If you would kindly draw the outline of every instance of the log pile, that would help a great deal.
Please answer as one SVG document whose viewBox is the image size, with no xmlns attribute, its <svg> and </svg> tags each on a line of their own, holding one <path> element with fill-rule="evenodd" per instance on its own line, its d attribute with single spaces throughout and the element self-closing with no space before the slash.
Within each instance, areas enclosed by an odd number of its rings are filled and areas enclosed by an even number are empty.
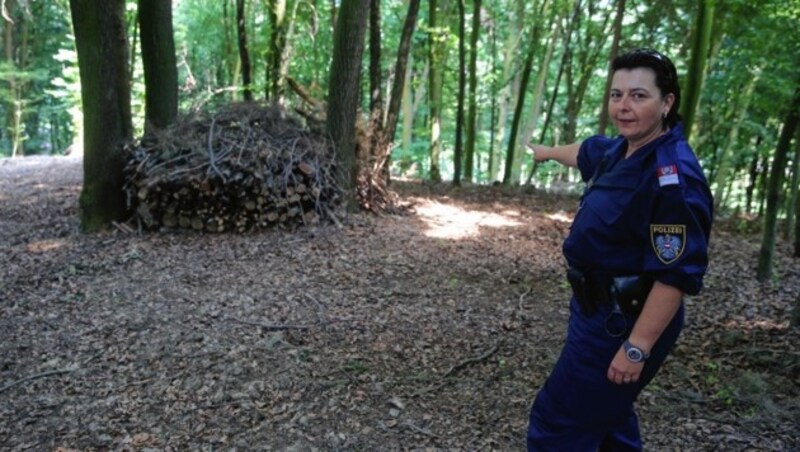
<svg viewBox="0 0 800 452">
<path fill-rule="evenodd" d="M 138 142 L 127 148 L 126 189 L 129 205 L 136 213 L 141 225 L 147 228 L 188 228 L 213 232 L 232 231 L 240 232 L 274 226 L 292 226 L 313 224 L 322 220 L 335 219 L 334 211 L 344 197 L 337 185 L 335 161 L 331 144 L 322 134 L 311 131 L 280 107 L 241 103 L 230 105 L 213 113 L 198 114 L 185 118 L 166 130 L 146 135 Z"/>
</svg>

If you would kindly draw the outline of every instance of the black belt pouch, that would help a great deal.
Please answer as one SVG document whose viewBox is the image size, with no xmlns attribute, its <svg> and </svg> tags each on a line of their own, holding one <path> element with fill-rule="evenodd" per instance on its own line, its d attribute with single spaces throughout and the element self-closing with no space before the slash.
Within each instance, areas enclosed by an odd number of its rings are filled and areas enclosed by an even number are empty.
<svg viewBox="0 0 800 452">
<path fill-rule="evenodd" d="M 567 278 L 576 299 L 583 312 L 589 315 L 593 315 L 596 309 L 594 305 L 590 300 L 587 285 L 586 275 L 580 270 L 570 267 L 567 272 Z"/>
<path fill-rule="evenodd" d="M 641 312 L 652 288 L 654 282 L 651 278 L 644 276 L 625 276 L 623 277 L 617 277 L 613 278 L 612 293 L 621 310 L 626 313 L 637 317 Z"/>
</svg>

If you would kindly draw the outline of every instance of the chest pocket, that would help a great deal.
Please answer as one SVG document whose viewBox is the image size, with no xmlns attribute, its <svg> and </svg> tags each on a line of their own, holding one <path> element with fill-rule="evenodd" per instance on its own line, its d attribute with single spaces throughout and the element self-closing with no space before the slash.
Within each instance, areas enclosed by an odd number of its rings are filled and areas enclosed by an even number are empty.
<svg viewBox="0 0 800 452">
<path fill-rule="evenodd" d="M 622 170 L 601 175 L 592 185 L 584 198 L 584 206 L 591 210 L 594 215 L 603 223 L 608 226 L 617 225 L 620 219 L 626 212 L 631 212 L 634 216 L 636 211 L 635 200 L 636 189 L 641 175 L 638 171 Z"/>
</svg>

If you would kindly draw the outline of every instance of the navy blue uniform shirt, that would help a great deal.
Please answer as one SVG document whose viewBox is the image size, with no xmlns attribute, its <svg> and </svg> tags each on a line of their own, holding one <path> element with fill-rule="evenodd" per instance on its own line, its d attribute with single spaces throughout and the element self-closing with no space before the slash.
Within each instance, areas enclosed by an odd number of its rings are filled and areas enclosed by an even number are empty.
<svg viewBox="0 0 800 452">
<path fill-rule="evenodd" d="M 627 141 L 622 137 L 593 136 L 582 142 L 578 155 L 578 167 L 587 186 L 569 234 L 563 246 L 563 252 L 570 265 L 585 271 L 601 273 L 613 276 L 647 274 L 690 295 L 698 294 L 708 263 L 707 251 L 713 214 L 713 202 L 707 181 L 694 153 L 684 138 L 682 127 L 678 125 L 626 158 Z"/>
</svg>

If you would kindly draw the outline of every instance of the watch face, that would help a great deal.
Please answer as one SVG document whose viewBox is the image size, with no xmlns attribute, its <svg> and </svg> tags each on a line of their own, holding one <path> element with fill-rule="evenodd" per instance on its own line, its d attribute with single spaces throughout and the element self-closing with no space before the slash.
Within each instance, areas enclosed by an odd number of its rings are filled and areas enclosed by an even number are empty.
<svg viewBox="0 0 800 452">
<path fill-rule="evenodd" d="M 634 362 L 638 362 L 642 360 L 643 356 L 641 351 L 635 348 L 631 348 L 627 350 L 627 356 L 630 360 Z"/>
</svg>

